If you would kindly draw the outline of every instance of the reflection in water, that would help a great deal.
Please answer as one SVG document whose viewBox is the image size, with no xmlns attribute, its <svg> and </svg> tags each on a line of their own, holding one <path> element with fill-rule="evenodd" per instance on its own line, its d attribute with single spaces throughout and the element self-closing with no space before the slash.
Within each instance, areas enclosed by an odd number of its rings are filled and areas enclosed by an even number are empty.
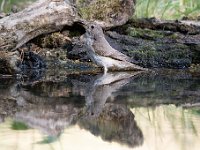
<svg viewBox="0 0 200 150">
<path fill-rule="evenodd" d="M 86 101 L 86 107 L 87 105 L 89 115 L 97 116 L 101 113 L 108 98 L 112 99 L 113 98 L 112 96 L 114 92 L 115 92 L 125 85 L 130 82 L 130 78 L 140 73 L 141 72 L 126 73 L 128 72 L 122 72 L 118 73 L 113 73 L 101 74 L 91 78 L 89 81 L 90 82 L 82 82 L 78 80 L 72 80 L 73 85 L 75 89 L 75 91 L 79 91 L 78 90 L 82 91 Z"/>
<path fill-rule="evenodd" d="M 138 149 L 158 149 L 162 148 L 177 149 L 189 148 L 190 145 L 194 145 L 194 149 L 200 146 L 198 141 L 200 137 L 200 126 L 199 109 L 195 107 L 195 110 L 178 108 L 173 105 L 165 106 L 162 104 L 171 104 L 187 106 L 189 102 L 195 106 L 200 100 L 198 94 L 200 90 L 200 79 L 194 79 L 187 75 L 175 75 L 169 76 L 161 74 L 127 73 L 113 73 L 94 75 L 69 75 L 62 80 L 52 80 L 46 77 L 37 81 L 21 82 L 16 82 L 12 80 L 0 80 L 0 138 L 5 140 L 0 140 L 0 145 L 4 145 L 3 149 L 12 149 L 13 144 L 21 148 L 27 146 L 29 150 L 34 144 L 34 149 L 41 149 L 41 146 L 49 144 L 57 149 L 63 149 L 57 146 L 59 142 L 64 149 L 68 149 L 71 143 L 71 149 L 82 149 L 84 144 L 86 149 L 98 149 L 98 144 L 100 149 L 130 149 L 134 147 Z M 18 140 L 19 133 L 23 138 Z M 77 145 L 77 140 L 80 145 Z"/>
<path fill-rule="evenodd" d="M 137 122 L 141 128 L 143 132 L 145 138 L 143 146 L 141 149 L 144 149 L 148 147 L 149 150 L 155 150 L 159 149 L 166 150 L 190 150 L 188 149 L 198 150 L 200 146 L 199 139 L 200 141 L 200 117 L 199 115 L 195 115 L 190 111 L 186 109 L 180 108 L 181 107 L 178 108 L 173 105 L 169 105 L 167 106 L 161 106 L 154 108 L 143 108 L 145 107 L 131 109 L 131 110 L 135 115 Z"/>
<path fill-rule="evenodd" d="M 14 99 L 13 101 L 17 106 L 12 107 L 20 108 L 19 111 L 9 113 L 16 122 L 23 122 L 31 128 L 38 129 L 50 137 L 60 137 L 61 133 L 63 133 L 65 128 L 78 124 L 82 128 L 89 130 L 93 135 L 100 136 L 106 141 L 113 141 L 133 147 L 143 144 L 143 136 L 141 131 L 134 120 L 134 116 L 128 108 L 122 104 L 118 105 L 110 103 L 106 103 L 107 100 L 112 97 L 113 92 L 117 92 L 120 88 L 129 82 L 131 77 L 136 76 L 140 72 L 134 73 L 110 73 L 102 75 L 86 76 L 88 80 L 84 80 L 84 76 L 80 78 L 76 78 L 76 76 L 72 76 L 70 80 L 71 84 L 67 81 L 66 85 L 62 83 L 52 83 L 52 81 L 36 82 L 21 85 L 17 83 L 12 84 L 7 91 L 3 95 L 7 96 L 10 95 Z M 71 94 L 72 92 L 76 101 L 67 101 L 72 98 Z M 86 104 L 82 103 L 83 99 L 78 99 L 85 97 Z"/>
<path fill-rule="evenodd" d="M 142 145 L 143 141 L 143 136 L 142 132 L 138 126 L 134 119 L 134 115 L 131 113 L 129 109 L 122 105 L 117 105 L 108 103 L 104 105 L 104 107 L 98 117 L 92 118 L 85 118 L 78 121 L 78 123 L 80 127 L 88 130 L 93 134 L 97 136 L 101 136 L 103 140 L 108 141 L 114 141 L 119 143 L 129 145 L 127 146 L 133 147 Z"/>
<path fill-rule="evenodd" d="M 72 106 L 74 105 L 63 105 L 50 106 L 52 105 L 47 106 L 43 105 L 45 106 L 38 106 L 28 107 L 22 111 L 16 113 L 14 119 L 21 122 L 25 122 L 29 127 L 38 129 L 44 133 L 45 134 L 52 137 L 56 137 L 60 136 L 60 135 L 66 127 L 73 124 L 73 122 L 77 116 L 79 111 L 81 111 L 76 108 Z"/>
<path fill-rule="evenodd" d="M 83 91 L 86 98 L 86 107 L 87 111 L 83 118 L 78 121 L 78 124 L 83 128 L 87 129 L 93 134 L 97 136 L 101 136 L 104 140 L 109 141 L 115 141 L 121 143 L 126 144 L 133 147 L 143 144 L 143 136 L 141 131 L 138 127 L 134 119 L 134 115 L 130 112 L 128 108 L 123 105 L 116 105 L 108 103 L 106 104 L 108 98 L 112 99 L 112 94 L 128 83 L 130 82 L 130 77 L 135 76 L 141 72 L 128 73 L 123 72 L 119 73 L 112 73 L 102 74 L 97 76 L 88 82 L 84 84 L 84 83 L 73 79 L 73 83 L 77 89 L 81 89 Z"/>
</svg>

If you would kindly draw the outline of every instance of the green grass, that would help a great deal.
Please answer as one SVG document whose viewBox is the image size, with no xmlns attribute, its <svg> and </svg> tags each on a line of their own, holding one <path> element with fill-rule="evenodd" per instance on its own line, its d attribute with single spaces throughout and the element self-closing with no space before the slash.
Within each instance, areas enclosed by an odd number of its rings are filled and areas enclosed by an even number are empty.
<svg viewBox="0 0 200 150">
<path fill-rule="evenodd" d="M 200 16 L 200 0 L 137 0 L 136 10 L 135 15 L 135 17 L 140 18 L 147 18 L 154 17 L 162 19 L 180 19 L 183 17 L 189 17 L 194 18 Z"/>
</svg>

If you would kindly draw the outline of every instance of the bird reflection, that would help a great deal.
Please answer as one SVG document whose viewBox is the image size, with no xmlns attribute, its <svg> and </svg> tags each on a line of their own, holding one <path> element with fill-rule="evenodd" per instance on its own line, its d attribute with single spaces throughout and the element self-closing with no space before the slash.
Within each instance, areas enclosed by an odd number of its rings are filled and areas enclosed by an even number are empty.
<svg viewBox="0 0 200 150">
<path fill-rule="evenodd" d="M 84 91 L 84 95 L 86 100 L 87 113 L 87 117 L 90 115 L 94 116 L 98 116 L 101 112 L 107 100 L 112 100 L 114 97 L 113 93 L 115 92 L 128 83 L 131 79 L 131 77 L 133 77 L 141 73 L 142 72 L 118 72 L 114 73 L 110 73 L 97 75 L 90 80 L 90 81 L 86 83 L 80 82 L 76 80 L 75 82 L 73 79 L 73 83 L 75 87 Z"/>
<path fill-rule="evenodd" d="M 128 73 L 126 72 L 110 73 L 98 75 L 88 82 L 84 84 L 83 82 L 73 81 L 76 88 L 82 89 L 86 99 L 86 110 L 83 116 L 77 121 L 80 127 L 90 131 L 93 134 L 97 136 L 101 136 L 102 139 L 108 141 L 113 141 L 133 147 L 137 146 L 142 145 L 143 141 L 143 136 L 142 132 L 137 125 L 137 123 L 135 122 L 133 113 L 124 105 L 122 105 L 111 103 L 114 98 L 114 93 L 128 83 L 131 79 L 133 77 L 141 73 L 141 72 Z"/>
<path fill-rule="evenodd" d="M 16 121 L 23 122 L 30 127 L 41 131 L 50 137 L 60 137 L 67 126 L 79 125 L 80 127 L 90 131 L 94 136 L 101 136 L 102 139 L 106 141 L 113 141 L 133 147 L 141 145 L 143 142 L 143 134 L 134 119 L 134 114 L 125 105 L 113 103 L 115 91 L 116 92 L 125 85 L 130 82 L 131 78 L 136 76 L 142 72 L 120 72 L 116 73 L 112 73 L 80 76 L 75 75 L 67 78 L 68 85 L 66 86 L 62 83 L 54 83 L 46 81 L 40 81 L 22 86 L 22 88 L 14 84 L 7 94 L 12 96 L 15 100 L 13 107 L 21 108 L 13 112 L 11 117 Z M 85 98 L 85 105 L 77 105 L 77 100 L 84 96 Z M 53 89 L 54 95 L 50 94 Z M 5 120 L 0 117 L 0 121 Z"/>
<path fill-rule="evenodd" d="M 130 147 L 134 147 L 142 145 L 144 140 L 142 132 L 134 119 L 134 115 L 126 106 L 117 104 L 107 103 L 104 106 L 104 107 L 98 117 L 90 117 L 86 118 L 87 116 L 84 118 L 78 120 L 78 123 L 80 127 L 90 131 L 93 135 L 98 136 L 100 136 L 103 140 L 111 142 L 116 142 L 122 144 L 127 145 Z"/>
</svg>

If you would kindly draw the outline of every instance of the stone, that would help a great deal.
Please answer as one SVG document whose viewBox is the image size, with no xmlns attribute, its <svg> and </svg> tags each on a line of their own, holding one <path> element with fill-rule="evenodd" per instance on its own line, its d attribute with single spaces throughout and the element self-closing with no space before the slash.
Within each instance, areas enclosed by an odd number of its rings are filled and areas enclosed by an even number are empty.
<svg viewBox="0 0 200 150">
<path fill-rule="evenodd" d="M 90 21 L 96 21 L 101 24 L 102 27 L 113 27 L 122 25 L 126 23 L 132 16 L 134 12 L 135 4 L 135 0 L 76 0 L 76 2 L 75 2 L 78 8 L 78 10 L 82 18 L 87 20 Z"/>
</svg>

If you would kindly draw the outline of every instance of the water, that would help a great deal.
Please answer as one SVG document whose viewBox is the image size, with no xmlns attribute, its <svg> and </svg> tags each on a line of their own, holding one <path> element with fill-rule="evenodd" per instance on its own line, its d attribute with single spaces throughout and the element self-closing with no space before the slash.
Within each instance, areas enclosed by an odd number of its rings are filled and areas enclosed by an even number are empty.
<svg viewBox="0 0 200 150">
<path fill-rule="evenodd" d="M 189 149 L 198 150 L 200 146 L 200 109 L 199 105 L 200 99 L 200 79 L 194 77 L 186 71 L 159 71 L 155 73 L 144 73 L 128 72 L 101 74 L 68 74 L 63 72 L 57 73 L 48 72 L 26 78 L 16 80 L 16 79 L 1 78 L 0 83 L 0 142 L 1 150 L 31 150 L 50 149 L 61 150 L 65 149 L 70 150 L 92 149 L 119 150 L 137 149 L 146 150 L 169 150 L 187 150 Z"/>
</svg>

